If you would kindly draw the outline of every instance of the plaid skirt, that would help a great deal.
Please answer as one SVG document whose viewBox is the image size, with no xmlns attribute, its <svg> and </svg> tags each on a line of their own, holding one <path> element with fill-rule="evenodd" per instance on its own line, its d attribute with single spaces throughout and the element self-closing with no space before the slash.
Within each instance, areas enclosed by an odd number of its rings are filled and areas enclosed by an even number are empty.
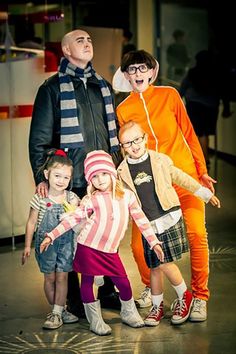
<svg viewBox="0 0 236 354">
<path fill-rule="evenodd" d="M 189 251 L 188 241 L 187 241 L 185 229 L 182 217 L 176 224 L 161 234 L 157 235 L 158 239 L 162 242 L 162 248 L 164 255 L 164 263 L 175 261 L 181 258 L 183 253 L 185 253 Z M 151 250 L 149 245 L 145 238 L 142 235 L 142 239 L 144 248 L 144 252 L 145 260 L 149 268 L 153 268 L 158 267 L 161 263 L 158 258 L 155 252 Z"/>
</svg>

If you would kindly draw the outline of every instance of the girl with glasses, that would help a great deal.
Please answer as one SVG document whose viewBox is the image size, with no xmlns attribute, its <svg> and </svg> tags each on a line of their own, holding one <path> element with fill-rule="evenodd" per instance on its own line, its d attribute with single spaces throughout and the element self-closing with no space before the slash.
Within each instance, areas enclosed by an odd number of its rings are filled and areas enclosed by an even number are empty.
<svg viewBox="0 0 236 354">
<path fill-rule="evenodd" d="M 182 253 L 188 252 L 188 245 L 185 233 L 181 209 L 179 199 L 175 190 L 173 184 L 180 186 L 201 199 L 206 202 L 210 201 L 212 205 L 220 207 L 220 203 L 217 197 L 208 189 L 180 169 L 174 166 L 173 162 L 167 155 L 146 149 L 147 135 L 137 123 L 129 121 L 120 128 L 119 135 L 119 140 L 125 152 L 126 156 L 124 160 L 118 168 L 118 174 L 124 184 L 134 192 L 143 210 L 150 222 L 158 238 L 162 243 L 162 247 L 164 254 L 164 262 L 160 262 L 153 250 L 151 250 L 146 240 L 142 237 L 145 258 L 147 265 L 151 270 L 151 290 L 153 307 L 143 322 L 148 326 L 157 326 L 164 316 L 163 293 L 163 279 L 164 274 L 170 282 L 177 294 L 177 298 L 172 307 L 173 313 L 171 319 L 171 324 L 182 324 L 188 319 L 191 309 L 193 301 L 193 295 L 188 289 L 179 269 L 174 262 L 182 257 Z"/>
</svg>

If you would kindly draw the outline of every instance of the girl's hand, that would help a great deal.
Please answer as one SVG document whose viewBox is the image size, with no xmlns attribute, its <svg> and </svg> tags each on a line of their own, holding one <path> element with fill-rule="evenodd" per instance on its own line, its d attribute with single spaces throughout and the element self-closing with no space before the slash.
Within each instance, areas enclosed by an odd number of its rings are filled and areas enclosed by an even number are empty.
<svg viewBox="0 0 236 354">
<path fill-rule="evenodd" d="M 161 244 L 156 244 L 153 248 L 153 249 L 155 252 L 158 258 L 161 262 L 164 262 L 164 254 L 162 249 L 160 245 Z"/>
<path fill-rule="evenodd" d="M 21 258 L 21 264 L 24 265 L 29 257 L 30 257 L 31 251 L 31 247 L 25 247 L 24 251 Z"/>
<path fill-rule="evenodd" d="M 220 200 L 214 195 L 215 196 L 211 196 L 213 197 L 209 200 L 212 205 L 218 207 L 216 208 L 220 208 L 221 207 Z"/>
<path fill-rule="evenodd" d="M 46 236 L 42 242 L 40 246 L 40 253 L 41 253 L 47 250 L 52 241 L 50 237 Z"/>
</svg>

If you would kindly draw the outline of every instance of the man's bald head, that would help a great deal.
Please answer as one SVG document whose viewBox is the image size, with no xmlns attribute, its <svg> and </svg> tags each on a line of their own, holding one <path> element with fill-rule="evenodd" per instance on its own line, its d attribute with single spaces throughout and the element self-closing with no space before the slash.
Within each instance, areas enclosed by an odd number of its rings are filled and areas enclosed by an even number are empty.
<svg viewBox="0 0 236 354">
<path fill-rule="evenodd" d="M 89 34 L 85 31 L 80 29 L 76 29 L 66 34 L 65 35 L 62 39 L 61 44 L 62 51 L 64 56 L 73 64 L 81 68 L 85 68 L 87 66 L 88 62 L 92 60 L 93 56 L 93 47 L 91 38 Z"/>
<path fill-rule="evenodd" d="M 63 51 L 63 47 L 68 45 L 75 40 L 77 39 L 75 38 L 90 38 L 89 34 L 85 31 L 83 30 L 78 29 L 74 30 L 65 34 L 63 38 L 62 37 L 61 46 Z"/>
</svg>

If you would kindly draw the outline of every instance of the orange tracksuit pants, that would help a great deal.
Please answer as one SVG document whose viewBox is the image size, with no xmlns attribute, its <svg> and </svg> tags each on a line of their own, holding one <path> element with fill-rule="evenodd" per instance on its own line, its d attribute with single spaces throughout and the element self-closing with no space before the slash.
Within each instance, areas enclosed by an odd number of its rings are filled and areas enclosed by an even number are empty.
<svg viewBox="0 0 236 354">
<path fill-rule="evenodd" d="M 205 225 L 205 207 L 204 202 L 187 191 L 177 186 L 176 189 L 180 200 L 188 238 L 190 249 L 191 277 L 191 286 L 194 297 L 200 298 L 204 300 L 208 300 L 209 296 L 208 282 L 209 274 L 209 254 L 207 233 Z M 132 228 L 132 234 L 131 245 L 135 261 L 136 261 L 141 277 L 143 283 L 150 287 L 150 271 L 145 262 L 142 240 L 140 232 L 134 222 Z"/>
</svg>

